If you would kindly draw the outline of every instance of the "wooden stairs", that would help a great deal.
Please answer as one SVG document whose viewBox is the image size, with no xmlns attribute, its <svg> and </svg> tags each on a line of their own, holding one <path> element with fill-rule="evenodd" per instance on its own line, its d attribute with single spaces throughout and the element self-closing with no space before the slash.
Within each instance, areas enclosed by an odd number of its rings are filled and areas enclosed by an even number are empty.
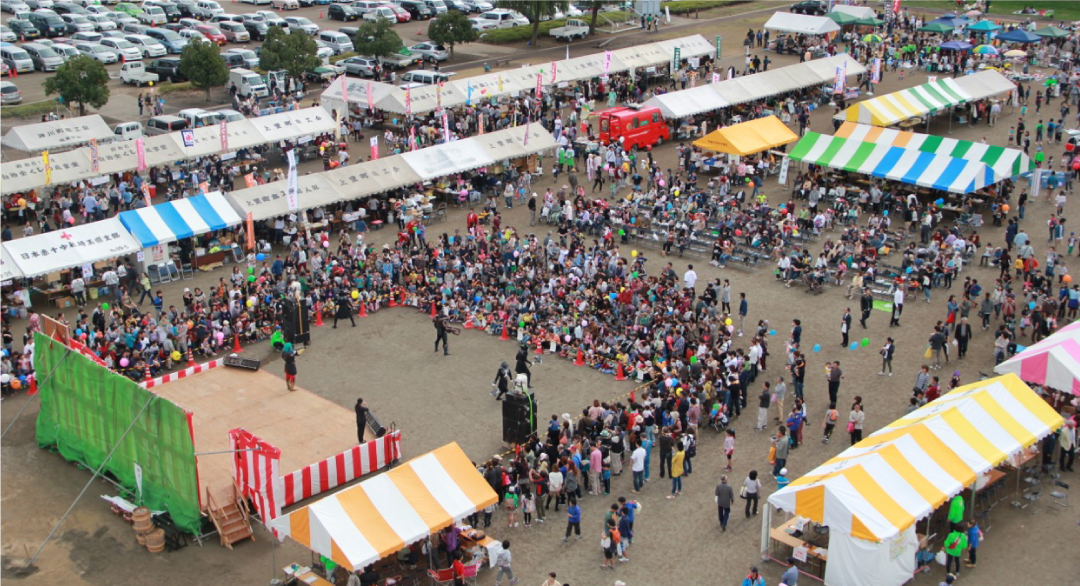
<svg viewBox="0 0 1080 586">
<path fill-rule="evenodd" d="M 249 537 L 254 542 L 254 537 L 248 505 L 234 479 L 231 489 L 231 497 L 225 500 L 224 505 L 219 505 L 208 487 L 206 489 L 206 511 L 213 523 L 220 537 L 221 544 L 226 548 L 233 549 L 233 544 Z"/>
</svg>

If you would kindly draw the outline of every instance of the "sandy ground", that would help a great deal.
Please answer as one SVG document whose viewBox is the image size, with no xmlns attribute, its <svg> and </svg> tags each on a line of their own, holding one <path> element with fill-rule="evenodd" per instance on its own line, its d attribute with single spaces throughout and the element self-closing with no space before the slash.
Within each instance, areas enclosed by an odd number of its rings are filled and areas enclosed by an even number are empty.
<svg viewBox="0 0 1080 586">
<path fill-rule="evenodd" d="M 35 446 L 32 424 L 38 408 L 33 402 L 3 441 L 0 455 L 4 580 L 29 585 L 100 585 L 266 583 L 290 562 L 308 562 L 308 551 L 291 542 L 271 547 L 269 533 L 259 529 L 256 541 L 229 552 L 213 541 L 173 553 L 153 555 L 138 547 L 129 530 L 97 496 L 114 493 L 108 484 L 96 481 L 37 560 L 37 572 L 20 580 L 11 566 L 36 549 L 88 480 L 90 474 Z M 392 309 L 358 321 L 358 328 L 316 329 L 313 348 L 299 360 L 300 385 L 348 408 L 362 395 L 380 418 L 404 429 L 404 453 L 408 459 L 454 439 L 477 461 L 501 451 L 500 409 L 487 393 L 499 361 L 512 359 L 515 345 L 470 330 L 451 338 L 451 357 L 432 353 L 433 332 L 428 319 L 414 310 Z M 563 515 L 551 513 L 547 524 L 509 529 L 498 516 L 490 534 L 512 540 L 516 573 L 527 583 L 539 583 L 548 571 L 557 571 L 561 581 L 578 584 L 628 583 L 738 584 L 759 557 L 760 521 L 735 514 L 728 533 L 719 532 L 711 496 L 722 466 L 720 438 L 707 431 L 702 438 L 694 473 L 685 482 L 683 499 L 663 500 L 669 487 L 655 476 L 641 497 L 644 509 L 637 522 L 632 560 L 610 573 L 599 569 L 601 514 L 617 495 L 629 493 L 630 478 L 614 478 L 612 496 L 584 499 L 584 540 L 562 545 Z M 835 288 L 815 297 L 776 285 L 770 271 L 719 270 L 698 261 L 695 267 L 702 279 L 731 278 L 734 292 L 748 292 L 751 321 L 767 318 L 783 337 L 794 318 L 802 318 L 807 348 L 818 342 L 825 349 L 811 356 L 806 392 L 811 416 L 805 447 L 792 452 L 788 465 L 793 479 L 841 451 L 848 444 L 842 436 L 827 446 L 815 441 L 826 391 L 822 370 L 825 360 L 841 360 L 846 377 L 840 391 L 843 404 L 859 393 L 865 399 L 868 433 L 902 415 L 933 322 L 945 318 L 945 291 L 935 291 L 933 301 L 909 303 L 901 328 L 886 328 L 888 314 L 875 311 L 865 332 L 857 328 L 852 338 L 870 337 L 869 348 L 852 351 L 840 348 L 840 317 L 845 306 L 857 306 Z M 1072 583 L 1080 569 L 1080 557 L 1075 555 L 1076 511 L 1021 513 L 999 504 L 981 551 L 982 567 L 964 572 L 964 580 L 989 584 Z M 533 370 L 542 414 L 579 411 L 590 399 L 625 395 L 632 386 L 551 356 Z M 750 469 L 766 470 L 767 439 L 746 416 L 733 426 L 740 433 L 732 482 L 739 482 Z M 977 328 L 968 358 L 941 370 L 958 369 L 967 383 L 992 370 L 991 337 Z M 997 129 L 954 127 L 953 137 L 1001 144 L 1017 115 L 1007 109 Z M 880 378 L 877 349 L 888 334 L 897 339 L 896 377 Z M 1038 237 L 1049 209 L 1043 201 L 1029 204 L 1027 226 L 1041 255 L 1046 246 Z M 729 38 L 765 21 L 762 17 L 715 24 L 713 31 Z M 5 429 L 28 400 L 24 394 L 3 402 L 0 419 Z M 220 275 L 214 274 L 164 287 L 166 300 L 179 298 L 183 286 L 207 285 Z M 892 91 L 926 78 L 909 72 L 903 85 L 889 72 L 877 92 Z M 830 133 L 829 108 L 815 111 L 811 129 Z M 464 226 L 464 213 L 452 209 L 448 223 L 431 228 L 436 233 Z M 520 207 L 503 214 L 510 225 L 526 226 L 527 211 Z M 782 569 L 775 563 L 761 565 L 768 584 L 776 584 Z M 938 584 L 944 571 L 939 567 L 915 580 L 918 585 Z M 989 285 L 997 272 L 975 267 L 966 273 Z M 772 180 L 766 187 L 774 204 L 787 196 Z M 658 149 L 662 163 L 673 164 L 673 146 Z M 1002 230 L 987 227 L 983 238 L 1000 242 Z M 393 237 L 389 230 L 371 235 L 376 244 Z M 281 376 L 281 362 L 267 361 L 265 368 Z M 930 131 L 945 134 L 947 125 L 935 121 Z M 485 570 L 479 583 L 489 586 L 495 577 Z M 676 271 L 683 272 L 688 261 L 672 258 Z M 793 63 L 791 57 L 777 57 L 775 67 Z M 311 433 L 320 433 L 319 422 L 312 422 Z M 1066 474 L 1065 481 L 1076 483 L 1076 474 Z M 654 271 L 662 261 L 653 253 Z"/>
</svg>

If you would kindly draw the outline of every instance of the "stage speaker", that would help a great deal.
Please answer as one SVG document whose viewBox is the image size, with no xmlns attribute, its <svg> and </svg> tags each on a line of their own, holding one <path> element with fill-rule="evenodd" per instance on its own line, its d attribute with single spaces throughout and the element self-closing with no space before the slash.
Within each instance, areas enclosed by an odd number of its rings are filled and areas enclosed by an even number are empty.
<svg viewBox="0 0 1080 586">
<path fill-rule="evenodd" d="M 535 435 L 537 430 L 536 407 L 534 397 L 530 394 L 511 392 L 505 395 L 503 399 L 503 442 L 507 444 L 524 444 L 530 437 Z"/>
<path fill-rule="evenodd" d="M 305 301 L 298 302 L 294 299 L 287 298 L 282 301 L 282 327 L 284 336 L 287 341 L 294 344 L 301 343 L 308 344 L 310 340 L 310 308 Z"/>
</svg>

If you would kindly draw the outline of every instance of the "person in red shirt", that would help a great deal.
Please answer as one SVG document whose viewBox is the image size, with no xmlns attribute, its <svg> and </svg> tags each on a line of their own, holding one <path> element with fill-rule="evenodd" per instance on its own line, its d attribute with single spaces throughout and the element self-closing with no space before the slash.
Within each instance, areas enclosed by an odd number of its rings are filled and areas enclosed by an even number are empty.
<svg viewBox="0 0 1080 586">
<path fill-rule="evenodd" d="M 926 391 L 926 399 L 927 403 L 931 402 L 940 397 L 941 393 L 939 376 L 933 376 L 931 382 Z"/>
<path fill-rule="evenodd" d="M 467 229 L 471 229 L 478 225 L 479 221 L 479 217 L 475 212 L 473 208 L 470 208 L 469 212 L 466 217 Z"/>
</svg>

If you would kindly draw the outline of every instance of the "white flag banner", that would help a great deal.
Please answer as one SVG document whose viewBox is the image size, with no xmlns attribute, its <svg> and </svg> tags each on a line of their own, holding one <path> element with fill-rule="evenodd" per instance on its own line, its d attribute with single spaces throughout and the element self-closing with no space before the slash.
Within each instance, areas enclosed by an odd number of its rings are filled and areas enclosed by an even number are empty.
<svg viewBox="0 0 1080 586">
<path fill-rule="evenodd" d="M 288 167 L 286 197 L 288 209 L 291 211 L 297 211 L 300 209 L 299 202 L 297 159 L 295 149 L 290 149 L 287 153 Z"/>
</svg>

